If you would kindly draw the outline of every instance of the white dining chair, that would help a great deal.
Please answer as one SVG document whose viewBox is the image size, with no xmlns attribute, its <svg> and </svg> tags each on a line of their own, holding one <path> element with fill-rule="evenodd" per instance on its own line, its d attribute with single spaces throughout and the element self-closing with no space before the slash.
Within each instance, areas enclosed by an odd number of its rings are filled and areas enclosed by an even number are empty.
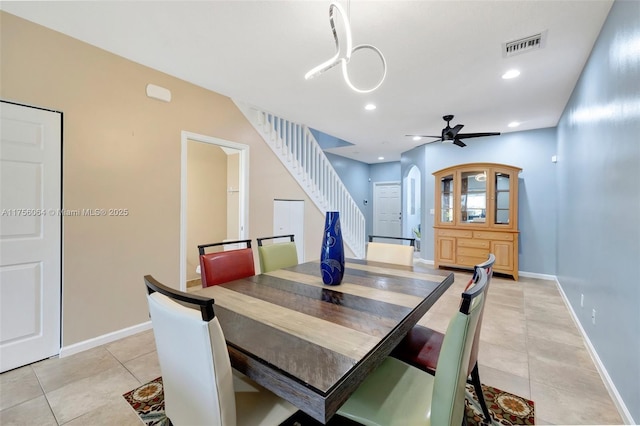
<svg viewBox="0 0 640 426">
<path fill-rule="evenodd" d="M 214 300 L 196 295 L 184 293 L 168 287 L 148 275 L 144 277 L 148 293 L 147 297 L 163 382 L 165 402 L 165 413 L 173 425 L 246 426 L 268 426 L 280 424 L 296 412 L 296 407 L 245 377 L 233 374 L 223 331 L 214 312 Z"/>
</svg>

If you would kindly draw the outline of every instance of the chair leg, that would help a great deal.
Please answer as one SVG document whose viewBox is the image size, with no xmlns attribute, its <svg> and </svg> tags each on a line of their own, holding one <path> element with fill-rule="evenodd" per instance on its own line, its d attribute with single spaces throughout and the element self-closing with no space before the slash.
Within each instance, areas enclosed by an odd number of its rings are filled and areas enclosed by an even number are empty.
<svg viewBox="0 0 640 426">
<path fill-rule="evenodd" d="M 478 364 L 477 361 L 471 373 L 471 380 L 475 390 L 475 392 L 481 407 L 486 421 L 490 425 L 492 421 L 483 393 L 479 376 Z"/>
</svg>

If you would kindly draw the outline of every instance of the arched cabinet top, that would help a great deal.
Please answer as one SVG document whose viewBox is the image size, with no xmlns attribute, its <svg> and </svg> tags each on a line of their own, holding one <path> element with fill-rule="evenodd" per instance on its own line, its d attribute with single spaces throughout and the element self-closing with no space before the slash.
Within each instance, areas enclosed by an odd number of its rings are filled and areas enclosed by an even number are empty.
<svg viewBox="0 0 640 426">
<path fill-rule="evenodd" d="M 484 169 L 493 168 L 505 168 L 513 170 L 518 173 L 522 171 L 522 168 L 515 166 L 504 164 L 496 163 L 480 162 L 472 163 L 460 164 L 452 166 L 436 171 L 431 174 L 435 175 L 442 174 L 447 174 L 447 172 L 453 172 L 457 170 L 464 169 L 469 169 L 480 168 Z"/>
</svg>

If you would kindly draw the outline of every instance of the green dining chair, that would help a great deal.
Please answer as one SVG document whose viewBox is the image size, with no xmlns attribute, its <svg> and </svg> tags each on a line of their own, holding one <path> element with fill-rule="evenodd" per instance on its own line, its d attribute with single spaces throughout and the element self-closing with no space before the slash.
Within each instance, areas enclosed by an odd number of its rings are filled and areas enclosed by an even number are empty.
<svg viewBox="0 0 640 426">
<path fill-rule="evenodd" d="M 258 247 L 258 251 L 260 262 L 261 272 L 264 273 L 283 268 L 294 266 L 298 264 L 297 250 L 293 234 L 268 237 L 257 238 Z M 290 241 L 280 242 L 274 242 L 272 241 L 268 244 L 263 244 L 264 241 L 270 240 L 283 239 L 284 237 Z"/>
<path fill-rule="evenodd" d="M 407 334 L 400 344 L 392 351 L 391 356 L 425 371 L 430 374 L 435 374 L 445 335 L 428 327 L 417 324 Z M 484 308 L 480 313 L 477 327 L 474 335 L 468 370 L 469 376 L 468 383 L 473 385 L 486 422 L 491 420 L 490 413 L 485 400 L 479 375 L 478 358 L 481 328 Z M 478 269 L 484 269 L 487 274 L 487 283 L 485 287 L 485 306 L 493 273 L 493 266 L 495 262 L 495 257 L 491 252 L 486 261 L 474 267 L 474 275 L 467 286 L 473 285 Z"/>
<path fill-rule="evenodd" d="M 487 272 L 483 269 L 478 271 L 475 284 L 463 293 L 460 309 L 451 320 L 446 332 L 435 376 L 429 374 L 417 368 L 391 357 L 387 357 L 379 367 L 371 373 L 338 411 L 339 415 L 365 425 L 377 426 L 438 425 L 462 426 L 465 407 L 465 389 L 468 365 L 475 331 L 484 302 L 484 291 L 487 281 Z"/>
</svg>

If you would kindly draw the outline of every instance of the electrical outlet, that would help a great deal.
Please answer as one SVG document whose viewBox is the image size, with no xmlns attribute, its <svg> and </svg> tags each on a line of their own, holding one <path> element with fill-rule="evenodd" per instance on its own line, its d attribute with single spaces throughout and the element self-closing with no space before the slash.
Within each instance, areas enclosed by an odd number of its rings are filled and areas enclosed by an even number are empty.
<svg viewBox="0 0 640 426">
<path fill-rule="evenodd" d="M 596 311 L 594 308 L 592 311 L 592 322 L 594 326 L 596 323 Z"/>
<path fill-rule="evenodd" d="M 584 307 L 584 294 L 581 294 L 580 302 L 580 306 L 583 307 Z"/>
</svg>

